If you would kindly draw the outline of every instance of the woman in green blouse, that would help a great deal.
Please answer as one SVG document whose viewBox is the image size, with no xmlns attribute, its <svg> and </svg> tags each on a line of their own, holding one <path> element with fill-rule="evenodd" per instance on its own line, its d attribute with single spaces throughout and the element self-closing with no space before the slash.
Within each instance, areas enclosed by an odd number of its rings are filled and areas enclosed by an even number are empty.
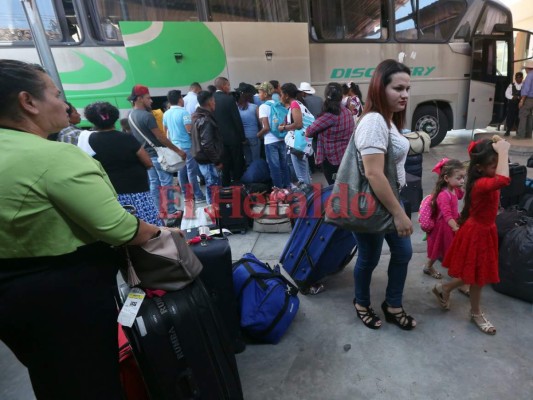
<svg viewBox="0 0 533 400">
<path fill-rule="evenodd" d="M 59 90 L 41 67 L 14 60 L 0 60 L 0 169 L 0 337 L 28 369 L 36 397 L 42 399 L 121 399 L 117 347 L 117 310 L 113 292 L 118 264 L 110 245 L 142 244 L 158 233 L 159 228 L 141 221 L 124 210 L 117 201 L 114 189 L 100 164 L 78 148 L 70 144 L 47 141 L 47 136 L 68 126 L 67 106 L 61 98 Z"/>
</svg>

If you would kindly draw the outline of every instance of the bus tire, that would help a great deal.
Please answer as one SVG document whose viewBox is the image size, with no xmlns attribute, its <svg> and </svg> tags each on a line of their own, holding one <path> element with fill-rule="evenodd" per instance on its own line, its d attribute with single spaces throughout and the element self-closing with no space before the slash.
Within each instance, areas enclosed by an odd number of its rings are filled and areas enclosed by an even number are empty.
<svg viewBox="0 0 533 400">
<path fill-rule="evenodd" d="M 438 145 L 445 137 L 449 128 L 449 123 L 448 118 L 443 109 L 433 105 L 423 105 L 415 110 L 412 121 L 413 121 L 412 125 L 413 131 L 425 131 L 431 138 L 431 147 Z"/>
</svg>

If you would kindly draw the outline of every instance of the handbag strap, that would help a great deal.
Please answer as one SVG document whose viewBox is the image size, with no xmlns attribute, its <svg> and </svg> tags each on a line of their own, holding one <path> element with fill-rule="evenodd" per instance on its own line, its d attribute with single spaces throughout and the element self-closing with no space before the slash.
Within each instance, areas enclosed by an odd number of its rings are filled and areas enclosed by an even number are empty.
<svg viewBox="0 0 533 400">
<path fill-rule="evenodd" d="M 134 121 L 131 112 L 128 117 L 128 119 L 130 123 L 135 129 L 146 141 L 150 146 L 154 148 L 156 147 L 153 142 L 148 139 L 138 127 Z"/>
<path fill-rule="evenodd" d="M 399 189 L 398 178 L 396 168 L 392 154 L 393 147 L 392 138 L 392 130 L 389 130 L 388 140 L 387 153 L 384 154 L 385 158 L 385 174 L 387 178 L 393 178 L 396 184 L 391 186 L 397 198 L 399 198 Z M 355 128 L 352 135 L 353 145 L 355 148 L 357 156 L 357 161 L 358 167 L 362 176 L 367 180 L 365 173 L 361 154 L 355 143 Z M 387 176 L 389 172 L 393 173 L 392 177 Z M 360 117 L 359 123 L 362 119 Z"/>
</svg>

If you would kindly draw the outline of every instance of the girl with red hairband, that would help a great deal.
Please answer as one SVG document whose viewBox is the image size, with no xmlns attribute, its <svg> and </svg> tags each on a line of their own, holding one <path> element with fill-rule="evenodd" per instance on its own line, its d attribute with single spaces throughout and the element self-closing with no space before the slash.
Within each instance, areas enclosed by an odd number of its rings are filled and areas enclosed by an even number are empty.
<svg viewBox="0 0 533 400">
<path fill-rule="evenodd" d="M 435 223 L 433 229 L 427 233 L 427 251 L 428 259 L 423 270 L 424 273 L 436 279 L 441 279 L 443 275 L 435 270 L 434 263 L 438 260 L 442 261 L 453 240 L 455 233 L 459 228 L 458 221 L 459 217 L 458 204 L 458 200 L 462 199 L 464 194 L 463 188 L 465 177 L 465 168 L 460 160 L 444 158 L 436 164 L 432 171 L 438 175 L 438 178 L 434 189 L 431 195 L 431 216 Z"/>
<path fill-rule="evenodd" d="M 453 279 L 449 283 L 435 285 L 433 291 L 443 309 L 448 310 L 450 306 L 450 292 L 466 284 L 470 285 L 471 319 L 482 332 L 491 335 L 495 334 L 496 330 L 492 323 L 487 320 L 480 307 L 481 289 L 486 283 L 499 283 L 498 266 L 498 241 L 495 221 L 499 203 L 499 192 L 501 188 L 510 184 L 508 158 L 509 142 L 497 139 L 491 140 L 487 139 L 471 143 L 468 149 L 470 157 L 470 164 L 468 168 L 464 205 L 460 218 L 460 227 L 454 238 L 451 246 L 442 262 L 443 266 L 448 267 L 449 274 Z"/>
</svg>

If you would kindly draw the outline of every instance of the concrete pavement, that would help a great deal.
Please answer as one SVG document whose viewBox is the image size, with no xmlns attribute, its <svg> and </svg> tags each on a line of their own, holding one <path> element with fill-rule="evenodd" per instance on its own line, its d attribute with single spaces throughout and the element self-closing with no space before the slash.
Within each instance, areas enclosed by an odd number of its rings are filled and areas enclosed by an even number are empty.
<svg viewBox="0 0 533 400">
<path fill-rule="evenodd" d="M 431 290 L 436 280 L 422 273 L 422 267 L 425 261 L 425 243 L 417 222 L 412 239 L 414 253 L 410 266 L 405 290 L 404 307 L 419 322 L 415 330 L 407 332 L 385 322 L 381 329 L 375 331 L 368 329 L 357 319 L 352 305 L 353 291 L 353 261 L 340 273 L 325 280 L 326 291 L 315 296 L 300 296 L 300 309 L 290 329 L 278 345 L 248 345 L 246 351 L 236 357 L 246 400 L 290 399 L 436 399 L 531 399 L 533 390 L 533 308 L 531 304 L 496 293 L 489 285 L 483 290 L 482 307 L 498 330 L 494 337 L 483 334 L 469 320 L 469 303 L 467 297 L 453 292 L 451 310 L 446 313 L 439 308 Z M 233 258 L 238 259 L 244 252 L 252 252 L 261 260 L 276 264 L 290 234 L 261 234 L 249 232 L 244 235 L 230 235 Z M 34 399 L 25 370 L 0 342 L 0 400 L 29 400 Z M 435 175 L 430 172 L 435 163 L 443 157 L 467 159 L 466 147 L 470 139 L 470 132 L 456 131 L 449 134 L 443 143 L 424 156 L 423 188 L 426 195 L 434 187 Z M 371 289 L 374 308 L 383 319 L 379 306 L 384 298 L 388 252 L 385 245 L 379 265 L 374 273 Z M 533 140 L 522 140 L 512 149 L 511 160 L 523 164 L 533 152 Z M 314 174 L 314 182 L 323 182 L 322 174 Z M 437 268 L 445 275 L 446 271 L 437 263 Z M 527 173 L 533 178 L 533 168 Z M 517 141 L 511 137 L 512 146 Z"/>
</svg>

